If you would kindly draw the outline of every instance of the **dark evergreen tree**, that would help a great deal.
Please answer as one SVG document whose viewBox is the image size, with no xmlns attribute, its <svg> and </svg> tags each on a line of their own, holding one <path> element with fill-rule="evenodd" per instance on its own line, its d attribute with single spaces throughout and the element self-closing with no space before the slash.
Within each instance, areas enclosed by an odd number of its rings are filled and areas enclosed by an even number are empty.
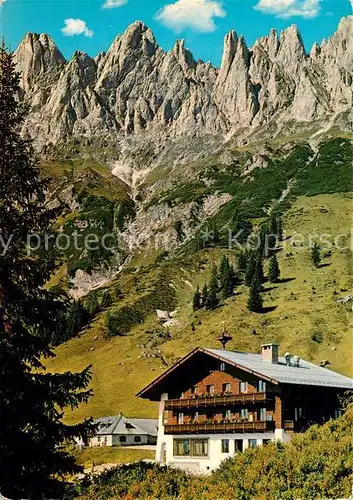
<svg viewBox="0 0 353 500">
<path fill-rule="evenodd" d="M 90 315 L 86 309 L 83 305 L 81 301 L 74 301 L 71 306 L 69 310 L 66 322 L 67 327 L 66 330 L 66 337 L 64 341 L 66 341 L 76 336 L 82 329 L 88 325 L 90 319 Z"/>
<path fill-rule="evenodd" d="M 88 296 L 88 297 L 86 301 L 85 307 L 91 319 L 92 319 L 98 314 L 100 307 L 99 309 L 99 304 L 96 292 L 91 292 Z"/>
<path fill-rule="evenodd" d="M 235 274 L 233 266 L 230 263 L 227 257 L 223 256 L 220 267 L 220 287 L 221 293 L 223 298 L 229 298 L 233 293 L 235 285 Z"/>
<path fill-rule="evenodd" d="M 198 286 L 193 297 L 193 310 L 196 311 L 200 309 L 201 309 L 201 298 L 202 300 L 201 294 Z"/>
<path fill-rule="evenodd" d="M 218 286 L 217 269 L 218 268 L 214 267 L 212 273 L 212 275 L 209 287 L 207 299 L 205 305 L 206 308 L 211 310 L 216 309 L 219 304 L 218 291 Z"/>
<path fill-rule="evenodd" d="M 265 279 L 264 271 L 263 266 L 263 262 L 261 257 L 259 255 L 256 262 L 254 276 L 258 283 L 262 285 L 264 283 Z"/>
<path fill-rule="evenodd" d="M 108 311 L 106 315 L 106 324 L 108 336 L 119 336 L 123 335 L 123 331 L 122 331 L 120 323 L 114 315 L 109 311 Z"/>
<path fill-rule="evenodd" d="M 0 253 L 0 494 L 13 499 L 24 498 L 34 500 L 53 498 L 63 498 L 66 485 L 64 479 L 66 474 L 75 474 L 81 470 L 63 445 L 74 441 L 74 437 L 86 438 L 92 429 L 91 421 L 86 421 L 77 425 L 66 425 L 62 419 L 65 407 L 73 408 L 88 400 L 91 392 L 87 389 L 90 379 L 90 368 L 75 374 L 69 372 L 64 374 L 45 373 L 42 360 L 54 356 L 48 342 L 47 333 L 63 313 L 62 301 L 44 286 L 57 268 L 58 260 L 53 239 L 48 240 L 46 236 L 53 234 L 52 226 L 57 216 L 57 211 L 46 209 L 45 197 L 48 181 L 41 178 L 31 143 L 20 137 L 19 129 L 25 115 L 17 98 L 19 91 L 19 76 L 15 71 L 13 56 L 2 47 L 0 53 L 0 229 L 1 241 L 8 244 Z M 28 244 L 29 235 L 35 235 L 36 250 Z"/>
<path fill-rule="evenodd" d="M 121 287 L 119 282 L 116 282 L 115 287 L 114 285 L 114 290 L 115 298 L 118 299 L 122 298 L 123 295 Z"/>
<path fill-rule="evenodd" d="M 281 217 L 280 217 L 278 218 L 277 219 L 277 237 L 279 241 L 283 241 L 284 233 L 283 226 L 283 222 Z"/>
<path fill-rule="evenodd" d="M 108 289 L 103 294 L 101 302 L 101 309 L 105 309 L 110 308 L 113 302 L 112 297 Z"/>
<path fill-rule="evenodd" d="M 268 278 L 271 283 L 277 283 L 279 279 L 280 275 L 280 270 L 276 254 L 275 254 L 270 258 L 269 269 Z"/>
<path fill-rule="evenodd" d="M 254 275 L 256 269 L 257 261 L 256 253 L 252 251 L 247 260 L 247 265 L 245 275 L 245 282 L 246 286 L 251 286 L 251 285 Z"/>
<path fill-rule="evenodd" d="M 245 251 L 241 251 L 238 257 L 238 269 L 240 273 L 244 274 L 246 273 L 248 258 L 248 253 Z"/>
<path fill-rule="evenodd" d="M 209 292 L 207 284 L 205 284 L 202 291 L 202 298 L 201 303 L 203 308 L 204 307 L 205 309 L 208 300 L 208 296 Z"/>
<path fill-rule="evenodd" d="M 271 223 L 270 224 L 267 228 L 267 233 L 265 237 L 266 239 L 266 245 L 264 255 L 266 257 L 270 257 L 273 255 L 277 245 L 278 240 L 277 229 L 277 219 L 271 219 Z"/>
<path fill-rule="evenodd" d="M 320 247 L 316 241 L 311 250 L 311 259 L 315 267 L 317 268 L 320 266 L 321 260 L 321 258 Z"/>
<path fill-rule="evenodd" d="M 249 293 L 248 306 L 249 311 L 254 312 L 261 312 L 263 309 L 263 302 L 261 294 L 261 287 L 259 283 L 256 275 L 255 275 L 251 285 Z"/>
</svg>

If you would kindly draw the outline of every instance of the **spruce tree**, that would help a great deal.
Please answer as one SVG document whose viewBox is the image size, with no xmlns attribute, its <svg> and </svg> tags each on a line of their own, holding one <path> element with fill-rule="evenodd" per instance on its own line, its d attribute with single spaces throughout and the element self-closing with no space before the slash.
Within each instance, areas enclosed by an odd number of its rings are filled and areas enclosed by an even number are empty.
<svg viewBox="0 0 353 500">
<path fill-rule="evenodd" d="M 275 254 L 270 258 L 269 269 L 268 278 L 271 283 L 277 283 L 280 276 L 280 270 L 276 254 Z"/>
<path fill-rule="evenodd" d="M 277 236 L 279 241 L 282 241 L 284 236 L 283 223 L 282 218 L 278 217 L 280 218 L 277 218 Z"/>
<path fill-rule="evenodd" d="M 207 284 L 205 284 L 202 291 L 202 295 L 201 304 L 203 308 L 205 308 L 208 300 L 208 295 L 209 293 Z"/>
<path fill-rule="evenodd" d="M 249 311 L 254 312 L 261 312 L 263 309 L 263 302 L 261 294 L 261 288 L 258 281 L 257 276 L 255 275 L 251 285 L 249 293 L 248 306 Z"/>
<path fill-rule="evenodd" d="M 66 341 L 74 337 L 85 327 L 89 324 L 90 318 L 89 313 L 83 305 L 81 301 L 74 301 L 71 306 L 68 313 L 66 322 L 67 326 L 66 331 L 66 337 L 64 341 Z"/>
<path fill-rule="evenodd" d="M 102 309 L 106 309 L 110 307 L 111 306 L 113 302 L 112 297 L 108 289 L 103 294 L 101 302 L 101 307 Z"/>
<path fill-rule="evenodd" d="M 248 253 L 245 251 L 241 251 L 238 257 L 238 269 L 241 273 L 245 274 L 246 273 L 248 258 Z"/>
<path fill-rule="evenodd" d="M 245 282 L 246 286 L 251 286 L 251 285 L 254 275 L 256 269 L 257 261 L 255 252 L 252 252 L 249 257 L 247 261 L 247 265 L 245 275 Z"/>
<path fill-rule="evenodd" d="M 223 298 L 228 298 L 233 294 L 235 283 L 235 274 L 233 266 L 230 263 L 227 257 L 223 256 L 220 267 L 220 287 L 221 293 Z"/>
<path fill-rule="evenodd" d="M 207 299 L 205 304 L 206 308 L 212 310 L 216 309 L 219 303 L 219 299 L 217 294 L 218 292 L 217 267 L 214 267 L 212 273 L 211 281 L 209 286 Z"/>
<path fill-rule="evenodd" d="M 46 239 L 46 235 L 53 235 L 52 226 L 58 212 L 46 208 L 44 195 L 49 183 L 41 178 L 31 143 L 20 137 L 19 130 L 25 114 L 17 98 L 19 91 L 19 76 L 15 71 L 13 56 L 2 47 L 0 53 L 0 229 L 1 241 L 9 245 L 0 252 L 0 488 L 1 494 L 12 499 L 25 499 L 62 498 L 66 486 L 64 478 L 66 474 L 75 474 L 81 470 L 62 445 L 73 442 L 75 436 L 84 438 L 92 432 L 91 420 L 75 425 L 66 425 L 62 419 L 65 407 L 73 408 L 88 400 L 91 393 L 87 388 L 91 378 L 89 367 L 80 373 L 44 373 L 43 359 L 55 356 L 49 345 L 47 335 L 62 313 L 63 305 L 61 299 L 44 286 L 55 271 L 58 264 L 54 241 Z M 28 235 L 36 234 L 35 243 L 40 242 L 40 248 L 36 250 L 28 245 Z"/>
<path fill-rule="evenodd" d="M 320 247 L 316 241 L 311 250 L 311 259 L 315 267 L 317 268 L 320 266 L 321 260 Z"/>
<path fill-rule="evenodd" d="M 262 285 L 264 283 L 265 279 L 263 265 L 262 257 L 260 256 L 258 256 L 256 263 L 255 269 L 254 276 L 258 282 L 259 283 Z"/>
<path fill-rule="evenodd" d="M 116 299 L 120 299 L 123 295 L 121 287 L 119 282 L 116 282 L 116 283 L 114 287 L 114 291 L 115 297 Z"/>
<path fill-rule="evenodd" d="M 201 294 L 198 286 L 193 297 L 193 310 L 196 311 L 200 309 L 201 307 Z"/>
<path fill-rule="evenodd" d="M 99 305 L 98 301 L 97 294 L 96 292 L 91 292 L 88 296 L 85 306 L 86 309 L 91 319 L 92 319 L 98 314 L 99 310 Z"/>
</svg>

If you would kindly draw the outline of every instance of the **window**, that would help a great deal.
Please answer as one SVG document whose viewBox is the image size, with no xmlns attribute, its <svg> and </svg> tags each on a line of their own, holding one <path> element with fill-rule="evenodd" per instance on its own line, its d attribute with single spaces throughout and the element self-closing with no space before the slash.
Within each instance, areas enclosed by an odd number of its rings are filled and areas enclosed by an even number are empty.
<svg viewBox="0 0 353 500">
<path fill-rule="evenodd" d="M 174 442 L 174 456 L 190 456 L 190 440 L 188 439 L 180 440 L 182 439 L 175 439 Z"/>
<path fill-rule="evenodd" d="M 126 441 L 126 436 L 121 435 L 119 438 L 119 440 L 121 443 L 125 443 Z"/>
<path fill-rule="evenodd" d="M 191 442 L 191 448 L 192 454 L 191 456 L 197 457 L 208 456 L 208 439 L 192 439 Z"/>
<path fill-rule="evenodd" d="M 336 419 L 342 416 L 342 411 L 343 410 L 335 409 L 334 414 L 334 418 Z"/>
<path fill-rule="evenodd" d="M 178 424 L 180 425 L 184 423 L 184 413 L 178 413 Z"/>
<path fill-rule="evenodd" d="M 194 421 L 197 422 L 199 421 L 199 413 L 197 410 L 194 415 Z"/>
<path fill-rule="evenodd" d="M 224 411 L 223 414 L 223 418 L 228 419 L 232 418 L 231 417 L 231 411 L 232 410 L 228 409 Z"/>
<path fill-rule="evenodd" d="M 257 439 L 249 439 L 249 448 L 253 448 L 257 447 Z"/>
<path fill-rule="evenodd" d="M 230 393 L 231 391 L 231 384 L 229 383 L 226 383 L 222 384 L 222 392 L 225 393 Z"/>
<path fill-rule="evenodd" d="M 266 413 L 266 408 L 260 408 L 259 411 L 259 420 L 261 421 L 265 421 L 267 420 L 266 415 L 267 411 Z"/>
<path fill-rule="evenodd" d="M 248 413 L 248 409 L 246 408 L 242 408 L 240 413 L 240 417 L 243 419 L 248 419 L 249 414 Z"/>
<path fill-rule="evenodd" d="M 247 393 L 248 391 L 248 382 L 240 382 L 240 393 Z"/>
<path fill-rule="evenodd" d="M 225 363 L 221 362 L 223 363 L 220 363 L 220 371 L 224 372 L 225 370 Z"/>
<path fill-rule="evenodd" d="M 266 392 L 266 382 L 262 380 L 259 380 L 258 383 L 258 388 L 257 386 L 258 392 Z"/>
<path fill-rule="evenodd" d="M 100 444 L 101 440 L 101 437 L 98 437 L 98 441 Z"/>
<path fill-rule="evenodd" d="M 271 443 L 271 439 L 263 439 L 263 445 L 265 445 L 269 443 Z"/>
<path fill-rule="evenodd" d="M 243 440 L 239 439 L 237 439 L 234 441 L 235 449 L 235 453 L 242 453 L 243 451 Z"/>
<path fill-rule="evenodd" d="M 214 386 L 212 385 L 207 385 L 206 388 L 206 393 L 211 395 L 214 394 Z"/>
<path fill-rule="evenodd" d="M 197 394 L 198 390 L 198 388 L 199 387 L 195 386 L 191 388 L 191 394 L 193 395 Z"/>
<path fill-rule="evenodd" d="M 126 421 L 125 427 L 128 429 L 135 429 L 135 428 L 131 423 L 127 422 Z"/>
<path fill-rule="evenodd" d="M 134 436 L 134 442 L 137 443 L 141 443 L 141 437 L 139 436 Z"/>
<path fill-rule="evenodd" d="M 299 421 L 303 416 L 303 408 L 295 408 L 294 411 L 294 419 L 295 421 Z"/>
<path fill-rule="evenodd" d="M 222 453 L 229 453 L 229 439 L 222 439 L 221 442 L 221 447 Z"/>
<path fill-rule="evenodd" d="M 173 439 L 173 448 L 174 456 L 188 456 L 193 457 L 208 456 L 208 439 Z"/>
</svg>

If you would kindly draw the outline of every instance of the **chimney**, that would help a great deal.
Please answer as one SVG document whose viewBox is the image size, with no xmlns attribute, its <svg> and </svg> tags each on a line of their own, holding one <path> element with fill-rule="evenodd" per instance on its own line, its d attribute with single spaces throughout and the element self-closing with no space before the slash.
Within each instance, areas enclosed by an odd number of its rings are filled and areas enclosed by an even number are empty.
<svg viewBox="0 0 353 500">
<path fill-rule="evenodd" d="M 279 344 L 276 342 L 272 342 L 274 343 L 264 344 L 262 346 L 262 358 L 264 362 L 266 362 L 274 364 L 278 364 L 279 350 Z"/>
</svg>

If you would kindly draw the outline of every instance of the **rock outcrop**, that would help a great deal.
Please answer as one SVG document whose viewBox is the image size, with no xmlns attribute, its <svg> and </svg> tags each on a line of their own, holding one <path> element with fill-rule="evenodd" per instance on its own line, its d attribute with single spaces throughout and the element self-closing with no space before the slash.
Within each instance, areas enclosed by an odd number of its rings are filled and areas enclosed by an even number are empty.
<svg viewBox="0 0 353 500">
<path fill-rule="evenodd" d="M 353 15 L 342 19 L 336 33 L 321 45 L 315 44 L 308 56 L 305 51 L 301 37 L 296 26 L 291 26 L 278 35 L 275 30 L 257 41 L 252 48 L 248 48 L 244 39 L 232 31 L 226 35 L 221 69 L 214 68 L 210 63 L 197 62 L 182 41 L 178 41 L 170 52 L 165 52 L 158 45 L 152 32 L 141 21 L 131 25 L 124 34 L 116 38 L 107 53 L 100 53 L 94 60 L 82 52 L 76 52 L 70 61 L 66 61 L 49 36 L 28 34 L 15 52 L 17 67 L 22 74 L 20 98 L 30 105 L 31 112 L 23 130 L 24 134 L 35 138 L 40 143 L 57 142 L 72 137 L 103 135 L 114 139 L 130 137 L 172 138 L 200 136 L 210 134 L 224 137 L 237 132 L 248 134 L 262 126 L 278 129 L 293 123 L 302 124 L 319 121 L 323 127 L 338 116 L 341 125 L 348 128 L 353 104 L 352 90 L 353 72 Z"/>
</svg>

